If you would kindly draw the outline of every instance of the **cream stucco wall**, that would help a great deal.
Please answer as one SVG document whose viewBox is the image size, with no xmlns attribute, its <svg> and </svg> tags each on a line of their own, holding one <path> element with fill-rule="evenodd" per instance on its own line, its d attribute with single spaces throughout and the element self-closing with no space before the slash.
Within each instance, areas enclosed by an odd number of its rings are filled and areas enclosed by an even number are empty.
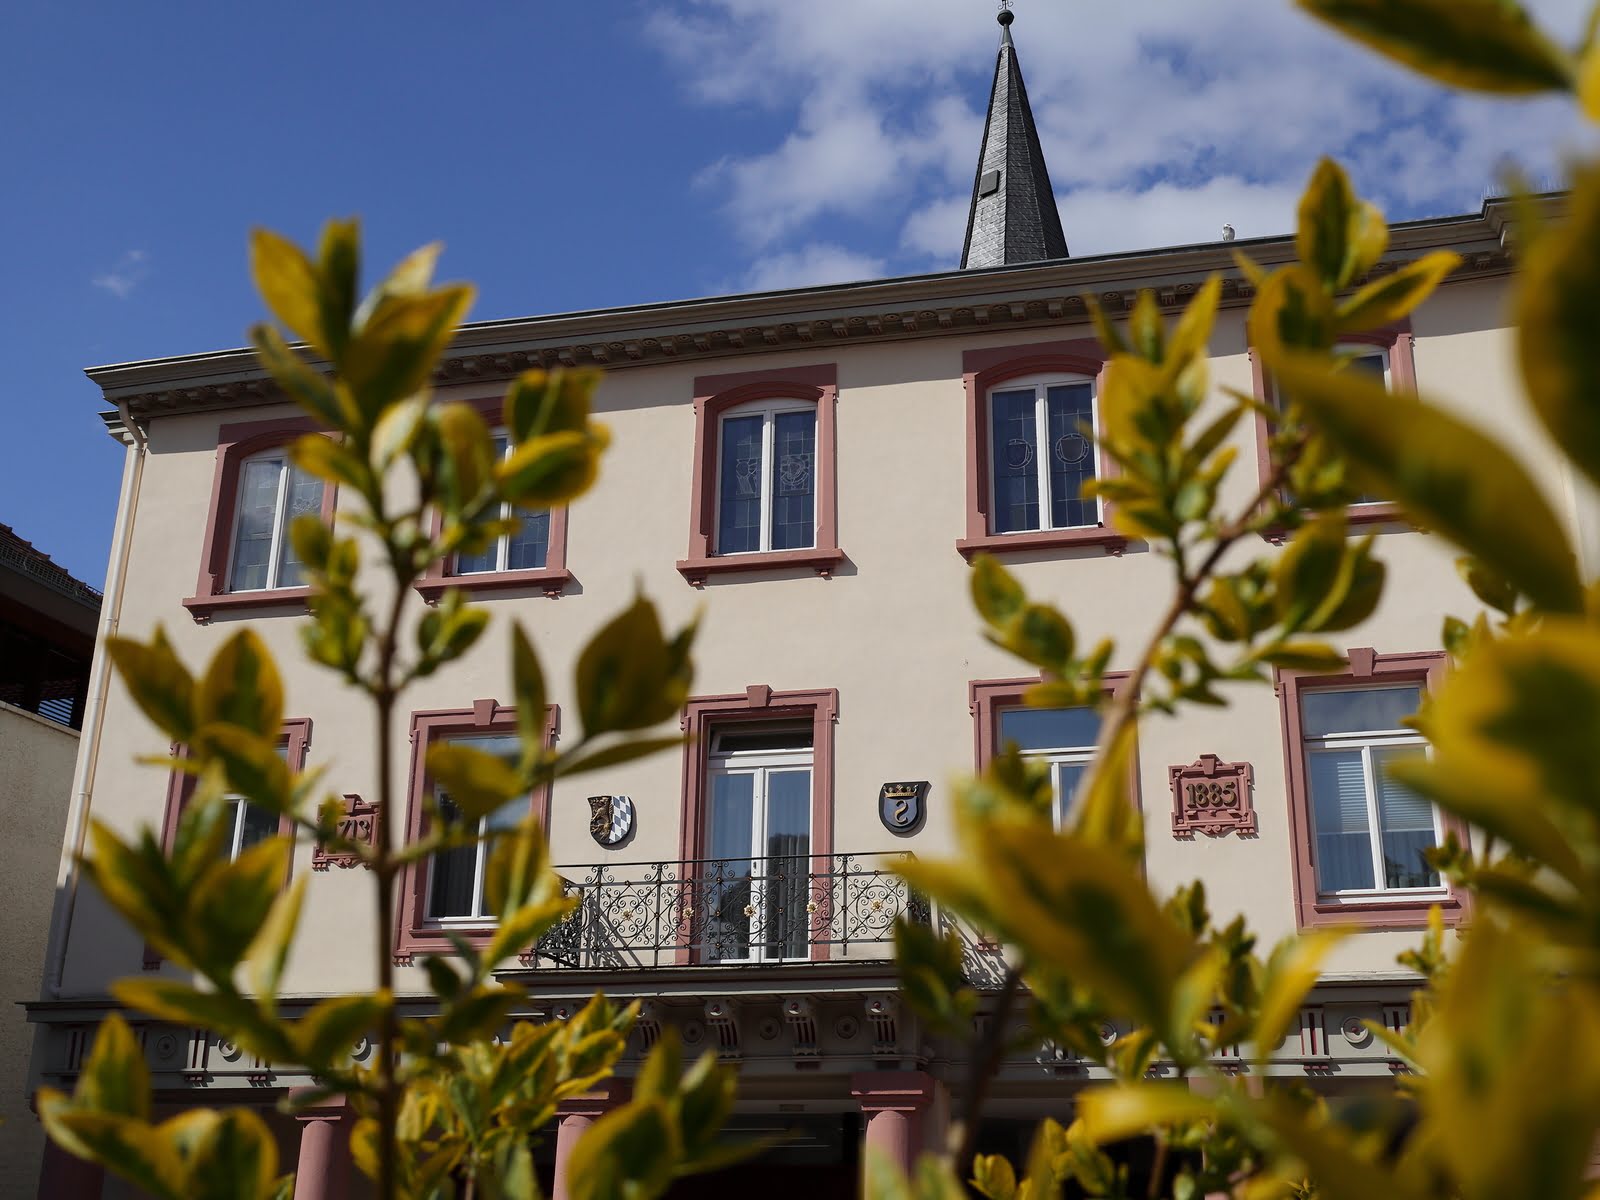
<svg viewBox="0 0 1600 1200">
<path fill-rule="evenodd" d="M 1090 336 L 1085 326 L 975 333 L 813 352 L 752 353 L 706 365 L 659 365 L 612 372 L 597 401 L 615 436 L 598 487 L 571 509 L 567 562 L 577 581 L 556 601 L 539 594 L 485 600 L 495 622 L 471 656 L 416 687 L 409 709 L 461 708 L 485 696 L 507 700 L 507 618 L 516 617 L 535 635 L 568 742 L 578 734 L 569 677 L 582 642 L 641 585 L 673 625 L 704 611 L 695 693 L 832 688 L 839 690 L 834 815 L 836 851 L 912 850 L 923 856 L 953 853 L 950 780 L 974 765 L 968 682 L 1028 674 L 981 638 L 966 595 L 968 568 L 953 546 L 964 531 L 965 439 L 962 352 L 975 348 Z M 695 375 L 825 363 L 838 363 L 838 522 L 846 563 L 828 580 L 802 570 L 713 578 L 699 591 L 673 568 L 688 546 Z M 1220 915 L 1244 910 L 1267 942 L 1293 930 L 1295 920 L 1279 700 L 1268 687 L 1233 689 L 1231 707 L 1151 720 L 1141 733 L 1139 760 L 1149 875 L 1160 889 L 1202 875 Z M 250 620 L 284 664 L 291 715 L 312 718 L 310 762 L 330 764 L 332 789 L 372 796 L 374 773 L 368 719 L 353 697 L 299 659 L 296 615 L 223 615 L 197 626 L 179 602 L 195 588 L 219 423 L 277 415 L 261 408 L 154 419 L 133 537 L 121 629 L 141 637 L 162 622 L 185 657 L 200 661 L 242 620 Z M 1514 347 L 1502 324 L 1503 284 L 1490 280 L 1449 286 L 1415 318 L 1417 375 L 1423 392 L 1445 398 L 1530 463 L 1560 512 L 1572 516 L 1569 487 L 1551 459 L 1548 441 L 1516 403 Z M 556 786 L 550 836 L 558 864 L 677 857 L 682 757 L 671 753 Z M 1032 592 L 1059 602 L 1084 639 L 1117 638 L 1113 669 L 1128 665 L 1169 594 L 1167 564 L 1137 543 L 1119 558 L 1094 550 L 1016 555 L 1010 562 Z M 1441 616 L 1476 609 L 1439 538 L 1391 527 L 1377 536 L 1391 579 L 1380 610 L 1340 642 L 1385 653 L 1437 649 Z M 370 986 L 372 890 L 362 871 L 334 871 L 312 879 L 300 941 L 286 979 L 288 991 L 311 995 Z M 1174 841 L 1166 770 L 1205 753 L 1254 765 L 1259 837 Z M 92 812 L 122 830 L 161 820 L 164 774 L 132 760 L 165 747 L 115 684 L 110 700 Z M 63 995 L 97 995 L 116 974 L 138 972 L 140 949 L 88 890 L 80 897 L 68 949 Z M 928 822 L 904 840 L 879 824 L 875 798 L 883 780 L 932 779 Z M 639 809 L 637 834 L 616 852 L 601 851 L 588 836 L 587 793 L 631 794 Z M 1225 311 L 1212 345 L 1215 388 L 1251 388 L 1242 310 Z M 1411 933 L 1354 937 L 1337 952 L 1336 973 L 1386 974 Z M 1245 421 L 1236 436 L 1240 457 L 1226 495 L 1237 506 L 1255 490 L 1254 428 Z M 403 734 L 392 765 L 403 781 L 410 765 Z M 301 841 L 293 870 L 310 872 L 310 847 Z M 494 393 L 481 385 L 448 392 L 465 398 Z M 1263 541 L 1238 553 L 1276 553 Z"/>
<path fill-rule="evenodd" d="M 29 1063 L 34 1034 L 18 1003 L 38 998 L 54 895 L 55 869 L 63 837 L 79 737 L 77 731 L 0 702 L 0 820 L 6 832 L 0 842 L 0 907 L 6 914 L 4 939 L 0 943 L 0 998 L 0 1132 L 0 1179 L 20 1179 L 26 1192 L 38 1176 L 44 1141 L 42 1130 L 29 1105 Z"/>
</svg>

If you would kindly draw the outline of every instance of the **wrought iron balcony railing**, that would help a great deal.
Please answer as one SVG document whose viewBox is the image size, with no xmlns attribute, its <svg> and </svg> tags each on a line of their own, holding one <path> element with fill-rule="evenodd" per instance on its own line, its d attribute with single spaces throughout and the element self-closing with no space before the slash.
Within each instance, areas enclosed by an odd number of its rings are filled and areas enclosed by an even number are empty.
<svg viewBox="0 0 1600 1200">
<path fill-rule="evenodd" d="M 894 921 L 901 915 L 926 924 L 929 918 L 928 902 L 889 868 L 908 853 L 874 853 L 604 864 L 556 868 L 579 907 L 523 957 L 524 965 L 564 968 L 604 969 L 795 962 L 822 959 L 867 961 L 891 959 Z"/>
</svg>

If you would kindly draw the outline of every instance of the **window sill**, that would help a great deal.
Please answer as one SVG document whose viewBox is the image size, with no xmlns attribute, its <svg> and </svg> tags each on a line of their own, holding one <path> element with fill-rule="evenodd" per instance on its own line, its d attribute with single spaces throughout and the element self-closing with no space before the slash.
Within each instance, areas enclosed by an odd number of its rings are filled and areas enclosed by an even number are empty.
<svg viewBox="0 0 1600 1200">
<path fill-rule="evenodd" d="M 413 966 L 418 956 L 431 954 L 451 957 L 457 952 L 451 938 L 467 943 L 475 949 L 481 950 L 488 946 L 496 931 L 495 923 L 476 922 L 459 924 L 430 924 L 402 932 L 394 948 L 393 961 L 398 966 Z"/>
<path fill-rule="evenodd" d="M 572 573 L 564 569 L 542 569 L 456 576 L 437 576 L 419 580 L 413 588 L 430 603 L 436 603 L 446 590 L 458 588 L 472 594 L 538 589 L 551 598 L 559 598 L 573 578 Z"/>
<path fill-rule="evenodd" d="M 1407 930 L 1426 928 L 1430 910 L 1437 905 L 1441 909 L 1446 926 L 1454 927 L 1465 919 L 1467 911 L 1458 895 L 1451 893 L 1435 894 L 1426 896 L 1391 899 L 1375 898 L 1349 901 L 1317 900 L 1301 911 L 1301 928 L 1356 925 L 1369 930 Z"/>
<path fill-rule="evenodd" d="M 1108 555 L 1121 556 L 1130 540 L 1107 525 L 1102 524 L 1075 528 L 988 535 L 979 537 L 959 539 L 956 543 L 957 551 L 969 561 L 979 553 L 1000 555 L 1004 553 L 1101 546 Z"/>
<path fill-rule="evenodd" d="M 846 558 L 842 550 L 834 547 L 737 554 L 680 560 L 676 564 L 677 570 L 694 586 L 701 586 L 710 574 L 757 573 L 788 568 L 810 568 L 825 579 Z"/>
<path fill-rule="evenodd" d="M 198 623 L 206 623 L 217 611 L 273 608 L 295 608 L 302 612 L 309 612 L 309 601 L 312 593 L 308 586 L 264 591 L 244 592 L 188 597 L 181 602 Z"/>
<path fill-rule="evenodd" d="M 1409 524 L 1408 519 L 1398 505 L 1388 502 L 1380 502 L 1346 507 L 1347 527 L 1352 528 L 1390 524 Z M 1288 538 L 1291 531 L 1280 525 L 1274 525 L 1260 531 L 1260 536 L 1271 543 L 1282 545 Z"/>
</svg>

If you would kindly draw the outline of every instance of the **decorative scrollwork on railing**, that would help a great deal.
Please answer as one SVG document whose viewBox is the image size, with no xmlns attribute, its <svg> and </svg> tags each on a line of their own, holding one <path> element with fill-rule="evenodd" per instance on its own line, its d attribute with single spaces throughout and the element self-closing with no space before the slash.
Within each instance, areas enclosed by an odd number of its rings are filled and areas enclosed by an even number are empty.
<svg viewBox="0 0 1600 1200">
<path fill-rule="evenodd" d="M 544 935 L 523 963 L 548 967 L 622 970 L 647 967 L 793 962 L 811 960 L 817 947 L 838 947 L 828 956 L 882 961 L 892 957 L 893 926 L 900 915 L 924 924 L 930 920 L 929 904 L 890 869 L 892 863 L 910 856 L 901 852 L 602 864 L 559 868 L 566 894 L 579 897 L 578 909 Z"/>
</svg>

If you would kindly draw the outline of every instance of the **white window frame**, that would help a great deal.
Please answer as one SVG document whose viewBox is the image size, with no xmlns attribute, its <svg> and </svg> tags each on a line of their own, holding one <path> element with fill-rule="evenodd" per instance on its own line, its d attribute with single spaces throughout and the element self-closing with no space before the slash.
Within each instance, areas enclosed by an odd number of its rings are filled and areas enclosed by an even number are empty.
<svg viewBox="0 0 1600 1200">
<path fill-rule="evenodd" d="M 232 533 L 228 550 L 228 594 L 247 594 L 280 590 L 286 586 L 304 586 L 279 584 L 279 577 L 283 559 L 288 546 L 287 511 L 289 484 L 294 467 L 286 447 L 277 447 L 252 454 L 240 460 L 235 491 Z M 265 586 L 260 588 L 235 588 L 235 572 L 240 530 L 244 514 L 242 500 L 245 474 L 250 464 L 257 462 L 277 462 L 281 465 L 271 538 L 268 551 L 267 578 Z M 327 480 L 320 480 L 326 500 Z"/>
<path fill-rule="evenodd" d="M 717 752 L 713 741 L 713 751 L 708 760 L 706 785 L 707 807 L 703 842 L 709 850 L 713 843 L 715 779 L 719 776 L 748 775 L 753 776 L 752 791 L 751 853 L 747 856 L 751 864 L 768 862 L 772 858 L 765 853 L 769 812 L 767 779 L 773 772 L 807 770 L 809 783 L 806 819 L 808 849 L 813 845 L 816 777 L 814 745 L 787 750 L 738 750 Z M 746 942 L 747 956 L 739 958 L 725 956 L 718 959 L 720 963 L 785 962 L 808 961 L 811 947 L 809 928 L 800 957 L 788 957 L 769 953 L 767 941 L 753 938 Z M 756 913 L 761 913 L 766 902 L 767 873 L 763 870 L 758 878 L 752 873 L 749 903 Z M 768 731 L 736 725 L 726 731 L 734 736 Z M 808 876 L 813 855 L 807 853 L 805 866 Z"/>
<path fill-rule="evenodd" d="M 489 814 L 479 818 L 475 829 L 480 838 L 474 844 L 474 868 L 471 913 L 466 915 L 434 917 L 430 916 L 436 880 L 436 856 L 427 863 L 427 885 L 422 908 L 425 924 L 435 928 L 482 927 L 498 924 L 495 914 L 483 912 L 487 861 L 492 845 L 482 837 L 488 826 Z M 516 738 L 513 733 L 477 735 L 446 734 L 441 741 L 451 744 L 470 744 Z M 435 782 L 433 788 L 435 811 L 441 811 L 440 800 L 445 791 Z M 515 803 L 519 800 L 527 801 L 527 797 L 520 796 L 507 803 Z"/>
<path fill-rule="evenodd" d="M 1371 343 L 1351 341 L 1335 343 L 1335 353 L 1347 355 L 1354 358 L 1382 357 L 1382 379 L 1386 390 L 1392 390 L 1391 354 L 1389 348 Z"/>
<path fill-rule="evenodd" d="M 452 555 L 449 574 L 453 577 L 469 579 L 505 573 L 512 570 L 508 564 L 511 533 L 500 534 L 495 543 L 495 566 L 482 570 L 460 571 L 460 554 Z M 511 456 L 515 447 L 506 430 L 496 429 L 491 431 L 491 439 L 505 439 L 505 445 L 499 456 L 499 461 L 503 462 Z M 540 571 L 545 570 L 549 560 L 549 509 L 544 509 L 527 510 L 530 515 L 544 514 L 547 518 L 545 563 L 537 567 L 515 569 Z M 516 515 L 515 506 L 504 500 L 500 506 L 500 518 L 508 519 Z"/>
<path fill-rule="evenodd" d="M 236 861 L 241 851 L 241 842 L 244 830 L 246 817 L 251 805 L 242 795 L 229 793 L 224 798 L 226 802 L 233 806 L 233 812 L 226 850 L 228 862 Z M 281 827 L 281 818 L 276 825 L 275 834 Z"/>
<path fill-rule="evenodd" d="M 1065 792 L 1061 784 L 1061 765 L 1084 765 L 1093 761 L 1096 746 L 1063 746 L 1019 750 L 1020 757 L 1029 760 L 1046 762 L 1049 766 L 1052 791 L 1052 818 L 1055 829 L 1062 830 L 1065 826 L 1073 797 Z M 996 744 L 1002 749 L 1009 743 L 1002 733 L 1004 715 L 1009 712 L 1027 710 L 1028 706 L 1012 705 L 996 710 Z"/>
<path fill-rule="evenodd" d="M 819 505 L 818 459 L 821 451 L 817 403 L 780 399 L 748 401 L 719 414 L 715 449 L 716 473 L 714 500 L 713 544 L 715 555 L 761 553 L 773 553 L 771 521 L 775 482 L 775 429 L 777 415 L 795 412 L 810 413 L 813 418 L 812 507 L 812 539 L 805 547 L 786 547 L 780 552 L 816 548 Z M 763 416 L 761 452 L 759 543 L 756 550 L 724 551 L 721 522 L 723 502 L 723 470 L 726 424 L 731 420 L 756 415 Z"/>
<path fill-rule="evenodd" d="M 1302 735 L 1301 752 L 1305 769 L 1307 816 L 1315 881 L 1318 900 L 1350 903 L 1397 897 L 1447 897 L 1450 891 L 1442 875 L 1438 885 L 1413 888 L 1390 888 L 1382 883 L 1386 876 L 1383 863 L 1382 840 L 1373 750 L 1394 747 L 1420 747 L 1426 755 L 1431 752 L 1425 739 L 1417 732 L 1401 729 L 1351 731 L 1317 736 Z M 1367 815 L 1367 828 L 1375 888 L 1328 890 L 1323 888 L 1316 821 L 1316 798 L 1312 790 L 1311 754 L 1315 751 L 1361 751 Z M 1308 696 L 1339 692 L 1364 692 L 1414 687 L 1424 692 L 1422 685 L 1405 683 L 1320 687 L 1300 692 L 1301 705 Z M 1436 847 L 1445 844 L 1445 831 L 1440 810 L 1430 801 Z"/>
<path fill-rule="evenodd" d="M 1024 390 L 1031 387 L 1035 394 L 1034 422 L 1036 446 L 1043 449 L 1035 454 L 1039 501 L 1040 524 L 1035 528 L 1000 531 L 995 529 L 997 509 L 997 473 L 995 467 L 996 446 L 988 445 L 989 462 L 984 465 L 987 476 L 990 534 L 1002 537 L 1060 530 L 1095 528 L 1103 525 L 1104 510 L 1098 497 L 1091 501 L 1095 507 L 1096 519 L 1086 524 L 1056 526 L 1052 523 L 1053 503 L 1049 466 L 1050 456 L 1048 405 L 1048 389 L 1053 386 L 1087 385 L 1090 390 L 1090 433 L 1086 435 L 1092 462 L 1092 477 L 1097 480 L 1102 477 L 1102 459 L 1097 439 L 1100 422 L 1097 380 L 1092 376 L 1071 374 L 1037 374 L 1013 379 L 992 385 L 986 397 L 984 415 L 992 444 L 994 425 L 993 403 L 996 393 Z"/>
</svg>

